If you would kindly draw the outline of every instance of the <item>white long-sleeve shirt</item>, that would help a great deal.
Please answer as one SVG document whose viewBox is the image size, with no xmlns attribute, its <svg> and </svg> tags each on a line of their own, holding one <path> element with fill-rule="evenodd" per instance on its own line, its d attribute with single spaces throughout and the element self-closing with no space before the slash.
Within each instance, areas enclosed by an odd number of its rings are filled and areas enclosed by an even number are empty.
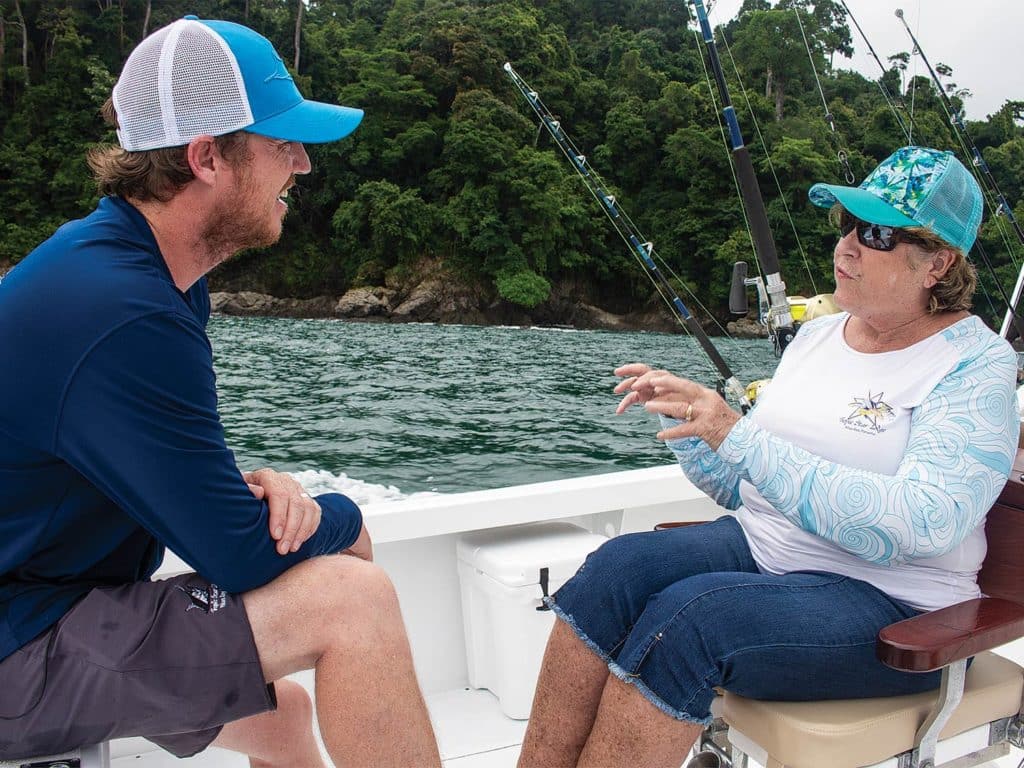
<svg viewBox="0 0 1024 768">
<path fill-rule="evenodd" d="M 756 561 L 764 572 L 828 571 L 867 581 L 896 599 L 924 611 L 978 596 L 977 574 L 985 555 L 984 519 L 1008 477 L 1017 442 L 1018 422 L 1014 391 L 1016 359 L 1011 347 L 973 315 L 903 350 L 873 354 L 857 353 L 843 339 L 847 313 L 823 317 L 804 326 L 784 355 L 773 380 L 750 415 L 738 422 L 715 453 L 699 439 L 669 442 L 688 476 L 722 505 L 735 510 Z"/>
</svg>

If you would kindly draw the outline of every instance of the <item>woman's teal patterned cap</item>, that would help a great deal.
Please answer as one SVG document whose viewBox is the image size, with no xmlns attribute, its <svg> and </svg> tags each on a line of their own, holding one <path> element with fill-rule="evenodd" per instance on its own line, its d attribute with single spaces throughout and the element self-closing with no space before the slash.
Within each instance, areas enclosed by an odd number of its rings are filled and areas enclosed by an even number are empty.
<svg viewBox="0 0 1024 768">
<path fill-rule="evenodd" d="M 966 253 L 974 243 L 982 217 L 983 200 L 980 188 L 974 178 L 953 153 L 909 145 L 898 150 L 885 160 L 856 188 L 818 183 L 809 190 L 809 199 L 816 206 L 830 208 L 837 203 L 861 220 L 885 226 L 926 228 L 950 245 L 959 248 Z"/>
</svg>

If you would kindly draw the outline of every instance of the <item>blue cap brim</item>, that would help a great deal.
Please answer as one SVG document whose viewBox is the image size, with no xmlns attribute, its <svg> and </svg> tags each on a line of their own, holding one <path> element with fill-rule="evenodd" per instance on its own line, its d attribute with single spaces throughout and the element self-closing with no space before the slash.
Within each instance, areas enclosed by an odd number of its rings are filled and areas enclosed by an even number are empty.
<svg viewBox="0 0 1024 768">
<path fill-rule="evenodd" d="M 303 100 L 294 106 L 278 114 L 248 126 L 244 130 L 271 138 L 312 144 L 336 141 L 350 134 L 360 123 L 364 115 L 363 110 L 359 109 L 307 100 Z"/>
<path fill-rule="evenodd" d="M 901 227 L 918 227 L 922 225 L 890 205 L 874 194 L 858 187 L 849 187 L 819 183 L 811 187 L 808 194 L 810 201 L 818 207 L 830 208 L 837 203 L 841 204 L 849 213 L 863 221 L 884 226 Z"/>
</svg>

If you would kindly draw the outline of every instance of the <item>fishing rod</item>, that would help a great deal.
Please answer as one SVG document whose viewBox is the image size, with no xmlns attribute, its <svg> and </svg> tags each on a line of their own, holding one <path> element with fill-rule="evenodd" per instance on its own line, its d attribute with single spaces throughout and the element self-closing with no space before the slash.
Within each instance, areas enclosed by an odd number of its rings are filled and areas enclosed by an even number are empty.
<svg viewBox="0 0 1024 768">
<path fill-rule="evenodd" d="M 1014 215 L 1012 210 L 965 125 L 960 111 L 956 110 L 946 93 L 945 89 L 904 17 L 903 9 L 897 9 L 894 14 L 902 23 L 914 47 L 927 69 L 958 137 L 970 154 L 975 167 L 980 170 L 982 178 L 995 196 L 997 203 L 995 216 L 1004 215 L 1010 223 L 1020 243 L 1024 246 L 1024 231 Z M 1021 318 L 1017 311 L 1024 288 L 1024 269 L 1020 269 L 1012 297 L 1008 297 L 997 279 L 996 284 L 1007 306 L 1007 310 L 999 334 L 1007 339 L 1010 326 L 1013 325 L 1019 336 L 1024 340 L 1024 330 L 1021 326 Z M 984 256 L 988 268 L 995 274 L 993 267 Z"/>
<path fill-rule="evenodd" d="M 655 253 L 653 243 L 642 236 L 611 194 L 606 191 L 606 186 L 600 176 L 562 128 L 560 123 L 544 104 L 537 91 L 533 90 L 515 71 L 509 62 L 505 62 L 503 69 L 530 105 L 544 127 L 583 181 L 588 190 L 601 204 L 602 208 L 616 230 L 645 267 L 662 296 L 667 294 L 678 318 L 696 339 L 722 377 L 721 388 L 738 401 L 744 414 L 751 405 L 744 388 L 740 383 L 703 328 L 678 295 L 653 259 Z"/>
<path fill-rule="evenodd" d="M 730 295 L 730 309 L 735 314 L 746 314 L 748 310 L 746 286 L 756 285 L 759 303 L 759 318 L 763 326 L 767 327 L 768 300 L 761 277 L 746 279 L 746 262 L 737 262 L 734 266 L 733 291 Z M 819 295 L 813 272 L 780 181 L 770 154 L 765 152 L 764 159 L 775 182 L 775 186 L 779 193 L 778 201 L 782 206 L 791 229 L 797 249 L 805 268 L 814 294 Z M 723 37 L 722 41 L 745 103 L 755 132 L 762 145 L 767 146 L 741 75 L 727 37 Z M 701 63 L 712 101 L 717 109 L 714 88 L 706 62 L 702 56 Z M 741 195 L 739 184 L 734 167 L 730 160 L 730 166 L 737 191 Z M 720 123 L 721 132 L 727 156 L 729 152 L 724 126 Z M 699 32 L 694 28 L 694 35 L 700 45 Z"/>
<path fill-rule="evenodd" d="M 728 126 L 732 156 L 740 185 L 742 202 L 750 222 L 756 254 L 764 276 L 768 298 L 767 326 L 777 354 L 781 355 L 795 335 L 796 330 L 780 272 L 779 259 L 751 159 L 743 140 L 734 108 L 732 104 L 703 0 L 693 0 L 701 32 L 709 57 L 712 70 L 723 105 L 722 114 Z"/>
<path fill-rule="evenodd" d="M 846 182 L 851 185 L 856 182 L 856 178 L 850 166 L 848 154 L 842 144 L 842 140 L 837 129 L 834 116 L 831 112 L 823 91 L 811 47 L 802 22 L 800 8 L 794 8 L 793 13 L 795 14 L 817 88 L 820 97 L 824 108 L 826 122 L 830 129 L 832 135 L 836 140 L 838 146 L 837 157 L 842 167 Z"/>
<path fill-rule="evenodd" d="M 897 103 L 903 105 L 902 99 L 891 95 L 883 79 L 879 78 L 877 82 L 885 100 L 897 121 L 909 144 L 911 140 L 911 129 L 908 129 L 896 107 Z M 888 71 L 882 63 L 880 59 L 867 36 L 846 4 L 845 0 L 839 0 L 845 12 L 853 23 L 875 61 L 878 65 L 883 75 Z M 908 112 L 907 116 L 910 121 L 912 129 L 917 127 L 912 114 Z"/>
</svg>

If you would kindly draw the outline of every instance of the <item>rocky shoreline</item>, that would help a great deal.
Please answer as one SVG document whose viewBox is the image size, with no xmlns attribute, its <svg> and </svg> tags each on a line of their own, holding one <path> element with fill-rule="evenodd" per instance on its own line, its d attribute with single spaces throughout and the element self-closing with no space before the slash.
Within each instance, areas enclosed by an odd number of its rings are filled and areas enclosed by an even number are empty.
<svg viewBox="0 0 1024 768">
<path fill-rule="evenodd" d="M 617 331 L 648 331 L 678 333 L 685 332 L 662 305 L 653 305 L 643 311 L 626 314 L 616 314 L 574 297 L 568 288 L 556 289 L 552 298 L 530 310 L 488 296 L 435 273 L 405 286 L 379 286 L 352 288 L 341 296 L 322 295 L 310 298 L 279 297 L 250 290 L 225 291 L 217 289 L 216 278 L 210 294 L 212 311 L 223 315 L 300 318 L 330 318 L 371 322 L 420 322 L 449 324 L 538 326 Z M 729 335 L 735 338 L 758 338 L 767 336 L 760 325 L 752 318 L 741 318 L 726 325 Z M 0 263 L 0 279 L 12 267 L 8 264 Z M 708 333 L 716 336 L 717 329 L 708 327 Z"/>
<path fill-rule="evenodd" d="M 597 305 L 594 287 L 579 279 L 569 279 L 554 284 L 548 299 L 529 309 L 501 299 L 491 286 L 468 282 L 448 269 L 443 259 L 425 257 L 401 270 L 391 270 L 384 278 L 383 285 L 353 287 L 342 295 L 324 295 L 307 298 L 288 298 L 269 295 L 251 284 L 232 284 L 215 271 L 210 277 L 212 311 L 227 315 L 308 318 L 336 318 L 356 321 L 560 327 L 593 330 L 626 331 L 685 332 L 665 306 L 655 299 L 637 311 L 619 314 Z M 753 338 L 762 335 L 759 323 L 742 318 L 738 322 L 729 324 L 728 333 L 734 337 Z M 706 326 L 709 335 L 718 332 L 712 325 Z"/>
<path fill-rule="evenodd" d="M 664 308 L 641 313 L 618 315 L 578 300 L 560 299 L 547 302 L 531 311 L 498 301 L 487 304 L 476 301 L 466 294 L 452 295 L 450 287 L 440 283 L 429 287 L 422 284 L 405 297 L 393 289 L 378 286 L 351 289 L 342 296 L 319 296 L 306 299 L 279 297 L 251 291 L 228 292 L 210 291 L 212 312 L 234 316 L 309 318 L 331 318 L 368 322 L 419 322 L 449 324 L 538 326 L 564 327 L 590 330 L 684 332 Z M 747 318 L 728 323 L 727 330 L 733 338 L 759 338 L 766 335 L 759 324 Z"/>
<path fill-rule="evenodd" d="M 342 296 L 321 296 L 305 299 L 278 297 L 252 291 L 230 292 L 213 291 L 210 295 L 212 311 L 226 315 L 307 318 L 335 318 L 360 321 L 453 323 L 479 325 L 548 325 L 611 330 L 635 330 L 644 327 L 639 319 L 632 316 L 617 315 L 585 303 L 563 301 L 546 305 L 531 311 L 499 302 L 485 304 L 470 300 L 467 296 L 453 297 L 443 290 L 429 291 L 422 286 L 404 298 L 393 289 L 378 286 L 351 289 Z M 667 323 L 659 322 L 657 330 L 672 331 Z"/>
</svg>

